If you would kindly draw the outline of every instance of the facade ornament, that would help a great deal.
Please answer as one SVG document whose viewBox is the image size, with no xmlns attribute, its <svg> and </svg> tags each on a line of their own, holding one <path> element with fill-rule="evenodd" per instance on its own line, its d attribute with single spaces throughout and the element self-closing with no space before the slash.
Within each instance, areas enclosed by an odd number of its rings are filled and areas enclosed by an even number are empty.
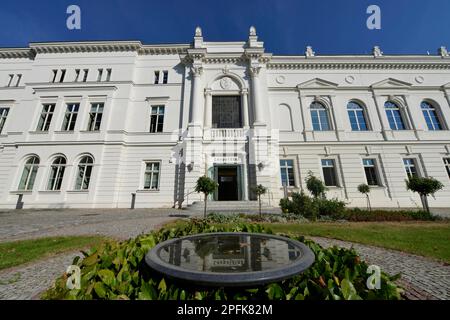
<svg viewBox="0 0 450 320">
<path fill-rule="evenodd" d="M 252 77 L 256 77 L 258 76 L 261 69 L 261 67 L 251 67 L 249 68 L 250 74 Z"/>
<path fill-rule="evenodd" d="M 224 65 L 226 66 L 222 69 L 223 74 L 227 75 L 227 73 L 228 75 L 230 71 L 228 65 Z"/>
<path fill-rule="evenodd" d="M 445 46 L 441 46 L 438 51 L 440 56 L 443 57 L 449 57 L 449 54 L 446 47 Z"/>
<path fill-rule="evenodd" d="M 220 85 L 222 88 L 222 89 L 226 90 L 230 89 L 232 82 L 230 78 L 228 77 L 223 77 L 220 81 Z"/>
<path fill-rule="evenodd" d="M 251 26 L 249 31 L 249 35 L 251 36 L 255 36 L 257 35 L 256 32 L 256 28 L 253 26 Z"/>
<path fill-rule="evenodd" d="M 311 57 L 315 56 L 315 52 L 313 50 L 311 46 L 307 46 L 306 48 L 305 55 L 307 57 Z"/>
<path fill-rule="evenodd" d="M 197 76 L 201 76 L 203 72 L 203 67 L 199 66 L 194 66 L 192 67 L 191 68 L 191 72 L 194 77 Z"/>
<path fill-rule="evenodd" d="M 383 52 L 381 50 L 379 46 L 374 46 L 373 51 L 374 58 L 375 57 L 379 57 L 383 56 Z"/>
<path fill-rule="evenodd" d="M 198 25 L 195 30 L 195 37 L 202 37 L 202 30 Z"/>
<path fill-rule="evenodd" d="M 373 153 L 372 152 L 371 146 L 365 146 L 366 155 L 369 156 Z"/>
</svg>

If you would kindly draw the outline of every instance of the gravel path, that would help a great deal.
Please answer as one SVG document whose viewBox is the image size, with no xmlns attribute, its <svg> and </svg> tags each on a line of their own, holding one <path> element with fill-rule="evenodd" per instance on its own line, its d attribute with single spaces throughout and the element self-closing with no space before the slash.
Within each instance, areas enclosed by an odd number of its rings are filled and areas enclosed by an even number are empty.
<svg viewBox="0 0 450 320">
<path fill-rule="evenodd" d="M 392 275 L 401 273 L 402 277 L 399 282 L 406 290 L 408 298 L 413 299 L 422 299 L 445 300 L 450 299 L 450 266 L 446 264 L 430 259 L 423 257 L 387 249 L 332 239 L 316 237 L 308 237 L 325 247 L 336 246 L 347 248 L 354 247 L 363 259 L 369 263 L 377 265 L 381 267 L 382 271 Z"/>
</svg>

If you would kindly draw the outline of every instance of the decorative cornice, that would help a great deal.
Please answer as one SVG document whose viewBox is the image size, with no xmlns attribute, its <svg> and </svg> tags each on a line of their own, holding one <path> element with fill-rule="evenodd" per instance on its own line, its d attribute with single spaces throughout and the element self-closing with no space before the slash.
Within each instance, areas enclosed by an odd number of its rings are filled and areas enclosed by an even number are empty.
<svg viewBox="0 0 450 320">
<path fill-rule="evenodd" d="M 139 55 L 165 55 L 186 54 L 187 50 L 191 47 L 188 45 L 181 44 L 179 45 L 154 45 L 156 46 L 146 45 L 142 46 L 138 51 Z"/>
<path fill-rule="evenodd" d="M 114 51 L 119 52 L 136 51 L 142 47 L 141 43 L 138 41 L 108 41 L 104 42 L 73 42 L 51 43 L 34 43 L 30 44 L 30 49 L 34 50 L 37 54 L 50 53 L 73 53 L 96 52 L 110 52 Z"/>
<path fill-rule="evenodd" d="M 0 48 L 0 58 L 5 59 L 19 59 L 17 58 L 33 59 L 35 55 L 34 51 L 30 49 L 26 48 Z"/>
<path fill-rule="evenodd" d="M 343 63 L 325 62 L 313 62 L 310 61 L 306 62 L 278 63 L 271 62 L 267 64 L 267 68 L 273 70 L 314 70 L 323 69 L 334 70 L 338 69 L 353 70 L 392 70 L 396 69 L 405 70 L 450 70 L 450 63 L 444 63 L 440 62 L 432 63 L 394 62 L 396 63 L 382 62 L 376 62 L 372 63 L 366 62 L 347 62 Z"/>
</svg>

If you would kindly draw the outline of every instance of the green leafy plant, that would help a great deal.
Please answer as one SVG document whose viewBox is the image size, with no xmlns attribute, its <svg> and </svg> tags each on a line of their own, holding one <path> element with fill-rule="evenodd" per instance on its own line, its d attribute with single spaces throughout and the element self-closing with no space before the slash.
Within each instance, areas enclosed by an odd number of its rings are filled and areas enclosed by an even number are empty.
<svg viewBox="0 0 450 320">
<path fill-rule="evenodd" d="M 292 202 L 291 206 L 292 208 L 292 213 L 299 215 L 311 220 L 316 220 L 319 214 L 319 209 L 317 203 L 315 202 L 308 196 L 302 191 L 299 193 L 292 193 Z"/>
<path fill-rule="evenodd" d="M 112 242 L 103 244 L 84 253 L 84 260 L 78 257 L 74 259 L 73 264 L 81 268 L 81 289 L 68 289 L 66 285 L 67 275 L 60 276 L 52 287 L 43 295 L 43 299 L 72 299 L 83 300 L 102 299 L 125 300 L 285 300 L 338 300 L 367 299 L 401 299 L 402 289 L 393 283 L 398 277 L 381 273 L 381 290 L 371 290 L 367 288 L 366 283 L 369 276 L 367 272 L 368 265 L 361 260 L 354 249 L 332 248 L 325 249 L 314 242 L 299 236 L 293 238 L 304 243 L 311 248 L 315 256 L 315 263 L 304 272 L 284 281 L 269 284 L 264 286 L 242 289 L 216 288 L 193 286 L 177 282 L 151 270 L 145 263 L 145 254 L 158 243 L 170 239 L 193 234 L 215 232 L 242 232 L 273 233 L 259 224 L 240 223 L 234 226 L 212 226 L 205 220 L 193 220 L 173 228 L 167 228 L 123 242 Z"/>
<path fill-rule="evenodd" d="M 267 187 L 266 189 L 263 185 L 259 184 L 254 189 L 254 191 L 258 198 L 259 208 L 259 213 L 260 217 L 262 216 L 262 212 L 261 207 L 262 206 L 261 201 L 261 196 L 265 194 L 267 191 Z"/>
<path fill-rule="evenodd" d="M 203 193 L 204 195 L 204 218 L 206 218 L 207 206 L 207 199 L 208 195 L 214 192 L 218 186 L 218 184 L 213 180 L 205 176 L 203 176 L 198 179 L 196 184 L 195 191 L 198 193 Z"/>
<path fill-rule="evenodd" d="M 306 184 L 307 188 L 311 193 L 314 197 L 314 198 L 325 197 L 325 194 L 326 188 L 324 184 L 321 180 L 314 176 L 312 172 L 310 171 L 309 170 L 308 176 L 305 181 L 306 181 Z"/>
<path fill-rule="evenodd" d="M 428 212 L 430 212 L 428 201 L 428 195 L 432 195 L 443 188 L 443 184 L 439 181 L 431 177 L 423 177 L 411 176 L 406 182 L 407 189 L 419 194 L 424 208 Z"/>
<path fill-rule="evenodd" d="M 358 191 L 366 196 L 367 202 L 367 207 L 371 212 L 371 206 L 369 194 L 371 190 L 370 191 L 370 187 L 366 184 L 360 184 L 358 187 Z"/>
<path fill-rule="evenodd" d="M 317 204 L 319 216 L 323 217 L 324 216 L 336 219 L 342 219 L 340 218 L 344 215 L 346 208 L 346 203 L 337 199 L 321 199 L 317 198 L 319 199 L 314 199 L 313 202 Z"/>
</svg>

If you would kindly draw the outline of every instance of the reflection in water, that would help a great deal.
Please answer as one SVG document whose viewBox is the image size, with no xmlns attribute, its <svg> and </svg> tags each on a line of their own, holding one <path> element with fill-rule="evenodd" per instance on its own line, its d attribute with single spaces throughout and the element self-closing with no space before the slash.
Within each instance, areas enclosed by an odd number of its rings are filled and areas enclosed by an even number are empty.
<svg viewBox="0 0 450 320">
<path fill-rule="evenodd" d="M 164 262 L 190 270 L 226 273 L 270 270 L 290 264 L 301 257 L 301 250 L 282 240 L 249 235 L 214 235 L 195 239 L 185 239 L 174 242 L 162 248 L 159 253 L 160 257 Z"/>
</svg>

